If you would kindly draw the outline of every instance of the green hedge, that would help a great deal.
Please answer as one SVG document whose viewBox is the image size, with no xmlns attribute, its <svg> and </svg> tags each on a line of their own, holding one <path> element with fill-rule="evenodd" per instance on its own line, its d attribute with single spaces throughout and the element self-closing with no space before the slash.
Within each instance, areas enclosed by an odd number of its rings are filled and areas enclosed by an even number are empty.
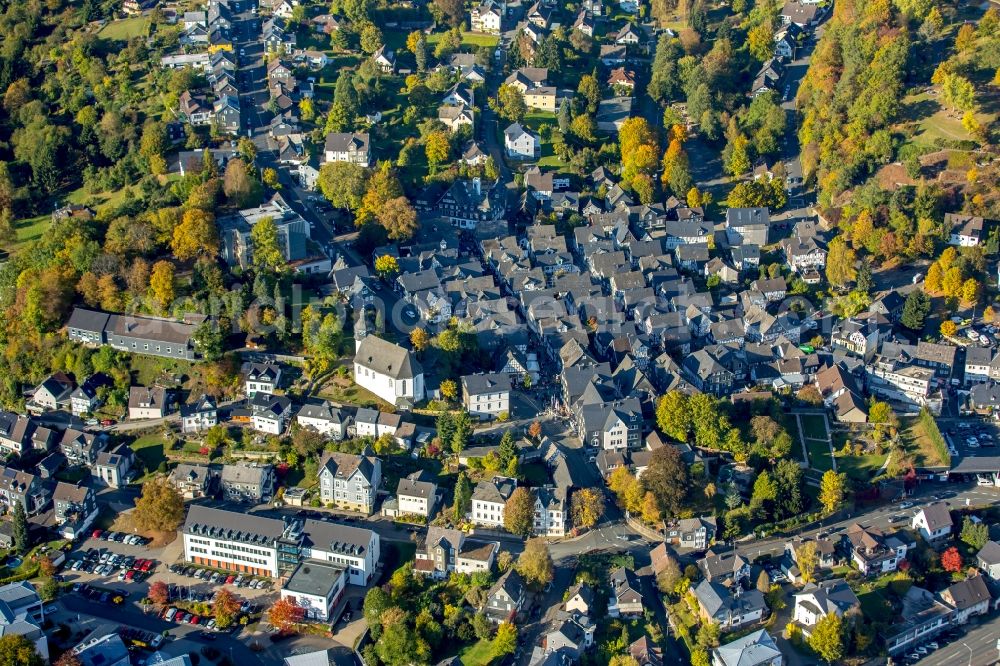
<svg viewBox="0 0 1000 666">
<path fill-rule="evenodd" d="M 951 457 L 948 451 L 947 445 L 933 416 L 926 407 L 920 409 L 919 421 L 934 446 L 935 451 L 946 466 L 951 467 Z"/>
<path fill-rule="evenodd" d="M 33 567 L 19 574 L 0 579 L 0 585 L 4 585 L 31 579 L 37 577 L 40 567 L 36 563 Z"/>
</svg>

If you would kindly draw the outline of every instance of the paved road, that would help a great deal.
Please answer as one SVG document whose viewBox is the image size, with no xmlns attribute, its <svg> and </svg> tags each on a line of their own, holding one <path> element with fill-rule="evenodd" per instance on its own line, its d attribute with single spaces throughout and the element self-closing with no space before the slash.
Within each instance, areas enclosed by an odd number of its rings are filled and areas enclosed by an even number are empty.
<svg viewBox="0 0 1000 666">
<path fill-rule="evenodd" d="M 954 510 L 966 505 L 966 499 L 971 506 L 1000 503 L 1000 489 L 975 486 L 971 484 L 956 484 L 933 482 L 926 482 L 917 488 L 908 500 L 915 506 L 908 509 L 902 509 L 899 502 L 877 507 L 860 514 L 856 514 L 846 518 L 829 522 L 820 527 L 812 528 L 802 532 L 803 536 L 814 536 L 818 533 L 841 533 L 854 523 L 858 523 L 866 527 L 877 527 L 885 529 L 906 524 L 901 521 L 890 523 L 890 518 L 899 515 L 912 516 L 915 507 L 936 498 L 946 502 Z M 781 537 L 753 541 L 737 544 L 737 551 L 748 557 L 753 558 L 768 554 L 777 555 L 783 552 L 783 546 L 789 537 Z"/>
<path fill-rule="evenodd" d="M 112 432 L 126 432 L 156 428 L 163 425 L 178 422 L 180 418 L 180 412 L 176 411 L 162 418 L 119 422 L 112 425 L 96 429 Z M 221 409 L 240 403 L 244 403 L 244 399 L 232 400 L 218 403 L 218 407 Z"/>
<path fill-rule="evenodd" d="M 920 666 L 989 666 L 1000 663 L 1000 652 L 997 648 L 1000 640 L 1000 617 L 995 617 L 985 623 L 972 629 L 949 645 L 943 647 L 917 662 Z"/>
</svg>

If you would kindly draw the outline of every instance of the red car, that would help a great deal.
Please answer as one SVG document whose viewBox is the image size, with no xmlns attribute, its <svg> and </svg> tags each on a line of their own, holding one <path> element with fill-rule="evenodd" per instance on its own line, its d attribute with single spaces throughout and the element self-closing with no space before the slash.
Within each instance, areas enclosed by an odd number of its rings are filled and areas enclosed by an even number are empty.
<svg viewBox="0 0 1000 666">
<path fill-rule="evenodd" d="M 151 560 L 144 560 L 141 569 L 142 573 L 147 573 L 151 570 L 155 563 Z"/>
<path fill-rule="evenodd" d="M 99 539 L 103 534 L 103 530 L 97 529 L 93 531 L 92 536 L 93 539 Z"/>
<path fill-rule="evenodd" d="M 136 559 L 132 565 L 132 569 L 136 571 L 140 571 L 142 567 L 142 565 L 145 560 L 141 559 Z"/>
<path fill-rule="evenodd" d="M 103 426 L 109 426 L 113 425 L 117 422 L 116 421 L 112 419 L 104 419 L 99 423 Z"/>
<path fill-rule="evenodd" d="M 233 583 L 235 580 L 235 576 L 233 575 L 229 575 L 226 579 L 224 584 L 228 585 Z"/>
<path fill-rule="evenodd" d="M 125 581 L 128 582 L 132 582 L 135 578 L 136 572 L 133 570 L 131 570 L 126 573 L 125 577 Z"/>
<path fill-rule="evenodd" d="M 193 625 L 198 625 L 200 620 L 200 616 L 194 615 L 189 619 L 189 623 Z"/>
</svg>

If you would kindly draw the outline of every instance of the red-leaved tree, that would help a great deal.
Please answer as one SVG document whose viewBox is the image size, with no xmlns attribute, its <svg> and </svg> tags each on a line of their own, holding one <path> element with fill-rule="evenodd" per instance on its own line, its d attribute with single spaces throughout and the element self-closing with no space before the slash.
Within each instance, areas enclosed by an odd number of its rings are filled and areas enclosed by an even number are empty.
<svg viewBox="0 0 1000 666">
<path fill-rule="evenodd" d="M 152 584 L 149 589 L 148 596 L 153 603 L 160 605 L 166 605 L 169 601 L 169 592 L 168 585 L 160 580 Z"/>
<path fill-rule="evenodd" d="M 946 571 L 954 573 L 960 571 L 963 565 L 962 556 L 956 547 L 950 547 L 941 554 L 941 562 L 942 566 Z"/>
<path fill-rule="evenodd" d="M 241 606 L 241 601 L 226 588 L 222 588 L 218 593 L 214 602 L 214 615 L 218 626 L 224 629 L 232 625 L 235 621 L 239 613 Z"/>
<path fill-rule="evenodd" d="M 301 621 L 304 615 L 304 609 L 300 607 L 291 598 L 280 599 L 273 604 L 268 612 L 269 623 L 284 633 L 291 630 L 295 624 Z"/>
</svg>

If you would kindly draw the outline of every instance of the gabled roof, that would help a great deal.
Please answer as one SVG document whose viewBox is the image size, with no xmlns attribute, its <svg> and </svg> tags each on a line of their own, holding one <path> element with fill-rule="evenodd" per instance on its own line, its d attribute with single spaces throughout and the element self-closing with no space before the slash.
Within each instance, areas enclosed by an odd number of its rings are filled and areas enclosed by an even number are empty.
<svg viewBox="0 0 1000 666">
<path fill-rule="evenodd" d="M 991 540 L 986 542 L 982 549 L 978 553 L 976 557 L 989 567 L 1000 563 L 1000 543 Z"/>
<path fill-rule="evenodd" d="M 983 576 L 975 575 L 965 580 L 955 583 L 942 592 L 942 598 L 957 609 L 962 610 L 967 609 L 991 600 L 991 595 Z"/>
<path fill-rule="evenodd" d="M 325 145 L 325 151 L 332 152 L 367 152 L 369 147 L 369 135 L 366 133 L 331 133 L 326 136 Z"/>
<path fill-rule="evenodd" d="M 609 574 L 609 581 L 613 592 L 618 600 L 629 603 L 642 602 L 642 594 L 638 579 L 633 571 L 625 567 L 620 567 Z"/>
<path fill-rule="evenodd" d="M 411 379 L 423 373 L 423 368 L 409 351 L 399 346 L 372 335 L 368 335 L 359 343 L 355 358 L 355 362 L 379 374 L 386 375 L 396 379 Z"/>
<path fill-rule="evenodd" d="M 335 478 L 350 479 L 356 472 L 360 472 L 367 482 L 371 483 L 375 465 L 375 458 L 368 456 L 337 452 L 327 452 L 320 461 L 320 473 L 327 471 Z"/>
<path fill-rule="evenodd" d="M 859 599 L 844 579 L 830 579 L 816 583 L 809 583 L 799 592 L 794 595 L 797 602 L 802 597 L 811 597 L 810 602 L 815 602 L 820 613 L 825 615 L 832 613 L 842 614 L 859 606 Z"/>
<path fill-rule="evenodd" d="M 935 502 L 921 508 L 917 513 L 917 515 L 923 514 L 927 527 L 928 531 L 935 531 L 939 529 L 952 527 L 953 523 L 948 506 L 948 505 L 942 502 Z"/>
<path fill-rule="evenodd" d="M 491 480 L 484 480 L 479 482 L 473 492 L 472 499 L 477 500 L 494 503 L 505 503 L 509 498 L 516 487 L 516 480 L 504 477 L 495 477 Z"/>
</svg>

